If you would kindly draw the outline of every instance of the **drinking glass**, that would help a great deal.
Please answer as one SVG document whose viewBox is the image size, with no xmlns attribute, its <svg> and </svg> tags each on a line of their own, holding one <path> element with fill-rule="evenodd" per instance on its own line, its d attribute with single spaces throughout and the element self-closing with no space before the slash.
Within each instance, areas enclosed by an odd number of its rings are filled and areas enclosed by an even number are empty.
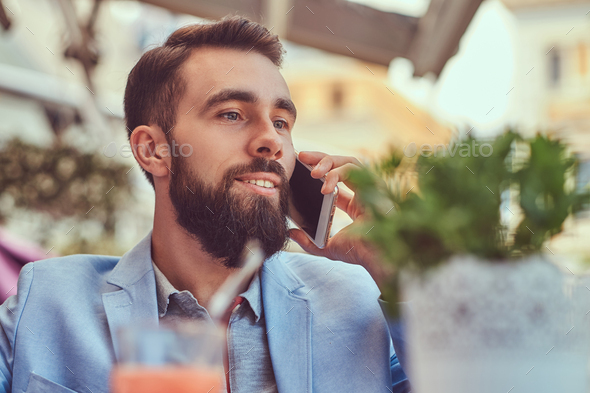
<svg viewBox="0 0 590 393">
<path fill-rule="evenodd" d="M 222 352 L 223 338 L 219 330 L 210 325 L 184 321 L 156 326 L 141 325 L 125 327 L 119 331 L 120 359 L 113 369 L 111 376 L 111 392 L 116 393 L 221 393 L 224 377 Z"/>
</svg>

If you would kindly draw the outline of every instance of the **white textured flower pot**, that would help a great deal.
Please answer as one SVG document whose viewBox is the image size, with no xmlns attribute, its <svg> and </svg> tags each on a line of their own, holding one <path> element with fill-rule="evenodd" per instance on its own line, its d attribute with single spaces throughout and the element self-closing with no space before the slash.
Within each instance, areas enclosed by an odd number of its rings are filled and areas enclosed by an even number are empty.
<svg viewBox="0 0 590 393">
<path fill-rule="evenodd" d="M 491 263 L 471 257 L 457 257 L 421 278 L 406 274 L 402 281 L 402 293 L 409 306 L 403 310 L 408 343 L 409 377 L 415 393 L 563 393 L 588 393 L 587 372 L 587 336 L 575 327 L 577 307 L 573 307 L 571 285 L 568 277 L 557 267 L 538 255 L 513 262 Z"/>
</svg>

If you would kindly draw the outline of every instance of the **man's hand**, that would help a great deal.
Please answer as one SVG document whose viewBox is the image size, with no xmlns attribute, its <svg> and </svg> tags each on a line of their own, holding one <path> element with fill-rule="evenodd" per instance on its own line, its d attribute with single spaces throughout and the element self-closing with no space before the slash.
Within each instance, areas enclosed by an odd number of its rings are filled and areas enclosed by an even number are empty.
<svg viewBox="0 0 590 393">
<path fill-rule="evenodd" d="M 361 265 L 365 267 L 379 285 L 392 271 L 382 262 L 377 250 L 360 235 L 351 233 L 351 228 L 358 226 L 360 222 L 368 217 L 364 208 L 357 197 L 339 188 L 339 193 L 336 206 L 347 213 L 354 222 L 340 231 L 328 240 L 325 248 L 320 249 L 299 229 L 290 229 L 290 237 L 302 247 L 308 253 L 333 259 Z M 314 168 L 310 175 L 315 178 L 320 178 L 326 175 L 326 180 L 321 190 L 322 194 L 328 194 L 333 192 L 338 182 L 342 182 L 354 191 L 354 186 L 348 180 L 348 174 L 351 170 L 362 166 L 359 160 L 353 157 L 343 156 L 333 156 L 318 152 L 299 152 L 299 159 Z"/>
</svg>

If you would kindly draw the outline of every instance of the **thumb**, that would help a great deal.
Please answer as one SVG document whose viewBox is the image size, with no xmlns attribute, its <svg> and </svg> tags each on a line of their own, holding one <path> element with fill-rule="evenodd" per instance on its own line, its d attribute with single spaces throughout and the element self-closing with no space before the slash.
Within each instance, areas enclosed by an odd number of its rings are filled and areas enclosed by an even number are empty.
<svg viewBox="0 0 590 393">
<path fill-rule="evenodd" d="M 290 238 L 302 247 L 304 251 L 311 254 L 319 256 L 324 256 L 325 252 L 321 249 L 316 246 L 307 236 L 302 230 L 293 228 L 289 230 L 289 234 Z"/>
</svg>

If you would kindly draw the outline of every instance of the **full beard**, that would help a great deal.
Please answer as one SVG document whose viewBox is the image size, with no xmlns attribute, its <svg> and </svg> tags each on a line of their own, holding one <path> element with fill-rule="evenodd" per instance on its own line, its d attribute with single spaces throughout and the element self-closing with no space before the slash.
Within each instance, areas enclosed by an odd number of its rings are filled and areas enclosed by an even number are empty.
<svg viewBox="0 0 590 393">
<path fill-rule="evenodd" d="M 187 233 L 201 244 L 203 250 L 218 260 L 227 268 L 239 268 L 243 263 L 245 246 L 249 239 L 258 239 L 266 259 L 287 246 L 289 237 L 289 227 L 287 218 L 289 209 L 289 183 L 283 166 L 275 161 L 257 157 L 248 165 L 237 165 L 227 170 L 222 181 L 218 187 L 210 186 L 190 170 L 183 157 L 172 157 L 169 195 L 176 212 L 176 221 Z M 277 203 L 274 196 L 261 195 L 249 191 L 239 192 L 235 178 L 240 175 L 255 172 L 271 172 L 280 176 L 281 184 L 276 186 L 279 198 Z"/>
</svg>

